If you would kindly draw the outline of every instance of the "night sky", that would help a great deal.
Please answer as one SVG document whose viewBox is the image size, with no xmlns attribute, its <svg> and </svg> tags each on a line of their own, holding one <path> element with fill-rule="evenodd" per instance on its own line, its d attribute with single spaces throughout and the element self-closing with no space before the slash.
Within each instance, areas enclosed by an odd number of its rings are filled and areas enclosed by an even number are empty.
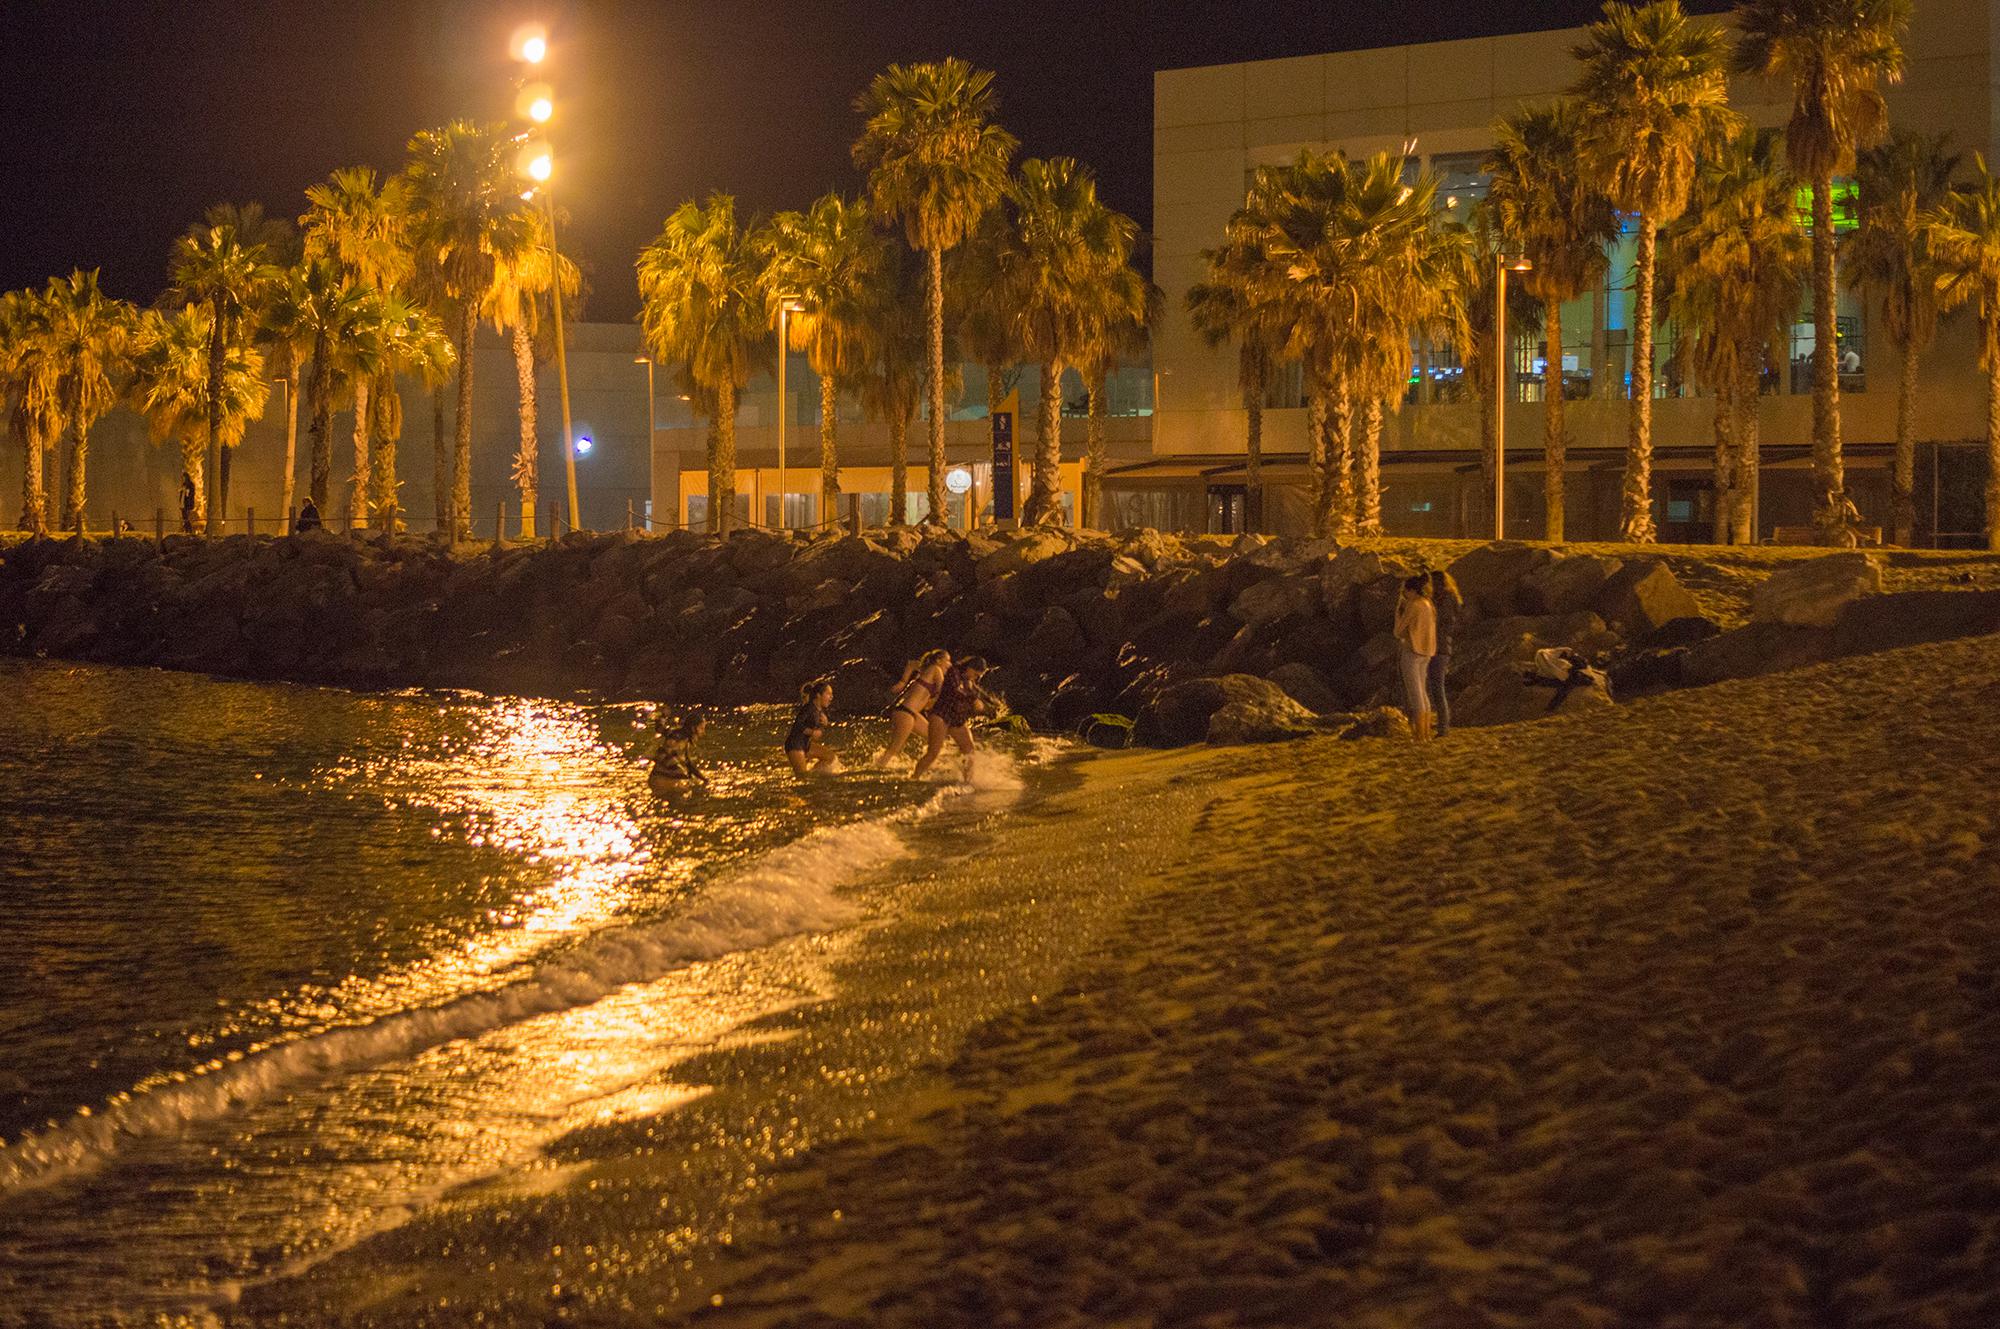
<svg viewBox="0 0 2000 1329">
<path fill-rule="evenodd" d="M 302 188 L 343 164 L 397 168 L 410 133 L 460 115 L 502 117 L 512 106 L 508 34 L 535 17 L 550 24 L 555 51 L 547 68 L 557 91 L 558 199 L 574 218 L 566 241 L 591 272 L 590 318 L 626 319 L 635 311 L 632 258 L 678 202 L 719 189 L 736 194 L 744 214 L 801 206 L 826 189 L 858 189 L 847 151 L 860 125 L 850 103 L 872 74 L 890 62 L 958 55 L 997 71 L 1004 121 L 1031 155 L 1072 154 L 1097 168 L 1106 198 L 1147 224 L 1151 209 L 1151 72 L 1167 68 L 1570 25 L 1595 16 L 1593 0 L 1441 0 L 1415 5 L 1247 0 L 1215 5 L 1075 2 L 866 4 L 851 0 L 525 3 L 463 0 L 4 0 L 0 8 L 0 289 L 32 284 L 75 266 L 99 266 L 112 293 L 147 302 L 159 291 L 170 239 L 212 202 L 256 200 L 289 217 L 303 210 Z"/>
</svg>

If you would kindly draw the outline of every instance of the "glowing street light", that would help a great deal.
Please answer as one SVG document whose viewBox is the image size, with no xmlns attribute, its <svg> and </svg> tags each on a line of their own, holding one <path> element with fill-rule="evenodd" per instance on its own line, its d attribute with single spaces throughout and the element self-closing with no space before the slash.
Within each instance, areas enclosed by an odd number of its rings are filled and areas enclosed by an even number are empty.
<svg viewBox="0 0 2000 1329">
<path fill-rule="evenodd" d="M 552 153 L 544 146 L 530 149 L 525 168 L 526 174 L 539 184 L 547 183 L 551 179 L 553 171 Z"/>
<path fill-rule="evenodd" d="M 534 98 L 530 101 L 528 108 L 528 117 L 536 123 L 545 123 L 553 116 L 553 101 L 548 95 L 542 95 Z"/>
<path fill-rule="evenodd" d="M 565 476 L 570 530 L 577 530 L 580 520 L 574 457 L 588 452 L 591 444 L 587 437 L 572 441 L 572 432 L 562 300 L 562 272 L 556 234 L 556 214 L 553 198 L 553 149 L 544 138 L 530 137 L 522 155 L 520 169 L 537 186 L 522 194 L 525 202 L 538 194 L 544 204 L 551 260 L 551 295 L 564 443 Z M 553 119 L 555 107 L 552 87 L 544 82 L 523 82 L 516 84 L 516 110 L 534 125 L 546 125 Z M 533 68 L 541 65 L 549 54 L 547 29 L 533 23 L 516 29 L 510 47 L 515 58 Z M 524 514 L 524 524 L 533 519 Z"/>
<path fill-rule="evenodd" d="M 788 318 L 790 314 L 802 311 L 803 306 L 795 295 L 781 293 L 777 298 L 777 323 L 779 355 L 777 373 L 778 408 L 777 439 L 779 514 L 777 525 L 782 528 L 786 526 L 786 477 L 787 473 L 786 432 L 787 421 L 786 374 L 789 355 Z"/>
<path fill-rule="evenodd" d="M 588 435 L 584 435 L 577 438 L 574 445 L 574 451 L 577 456 L 588 456 L 594 447 L 593 439 Z"/>
<path fill-rule="evenodd" d="M 1506 340 L 1506 289 L 1508 273 L 1532 271 L 1532 264 L 1526 257 L 1502 253 L 1496 254 L 1495 356 L 1496 397 L 1495 422 L 1495 541 L 1504 539 L 1505 410 L 1507 405 L 1508 370 Z M 1560 347 L 1556 347 L 1558 369 L 1560 373 Z"/>
</svg>

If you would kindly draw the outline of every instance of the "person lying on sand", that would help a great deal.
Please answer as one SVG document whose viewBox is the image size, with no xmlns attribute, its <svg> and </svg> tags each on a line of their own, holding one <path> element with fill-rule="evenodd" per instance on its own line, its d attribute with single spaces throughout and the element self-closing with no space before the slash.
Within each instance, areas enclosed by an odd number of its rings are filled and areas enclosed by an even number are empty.
<svg viewBox="0 0 2000 1329">
<path fill-rule="evenodd" d="M 928 747 L 913 773 L 916 778 L 925 777 L 941 755 L 947 736 L 956 744 L 964 759 L 963 780 L 971 781 L 975 745 L 969 726 L 975 715 L 997 709 L 978 684 L 989 668 L 982 657 L 970 656 L 947 672 L 936 701 L 929 714 Z"/>
<path fill-rule="evenodd" d="M 828 725 L 826 710 L 833 700 L 833 684 L 821 679 L 805 685 L 801 690 L 801 702 L 784 742 L 784 751 L 795 773 L 801 776 L 811 773 L 833 773 L 839 769 L 837 751 L 822 744 L 819 739 Z"/>
<path fill-rule="evenodd" d="M 657 796 L 675 798 L 707 786 L 707 777 L 695 760 L 693 746 L 705 729 L 706 719 L 694 713 L 675 721 L 662 714 L 659 724 L 659 738 L 648 779 L 649 786 Z"/>
<path fill-rule="evenodd" d="M 894 700 L 887 715 L 891 723 L 890 738 L 871 763 L 879 770 L 899 756 L 910 737 L 928 723 L 928 715 L 952 661 L 950 653 L 942 649 L 934 649 L 908 665 L 894 690 Z"/>
</svg>

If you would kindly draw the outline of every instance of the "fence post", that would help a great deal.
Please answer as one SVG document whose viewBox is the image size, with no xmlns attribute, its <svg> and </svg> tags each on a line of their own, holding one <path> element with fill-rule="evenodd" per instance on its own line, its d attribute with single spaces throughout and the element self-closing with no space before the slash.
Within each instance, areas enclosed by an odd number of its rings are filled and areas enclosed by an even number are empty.
<svg viewBox="0 0 2000 1329">
<path fill-rule="evenodd" d="M 504 497 L 496 502 L 496 514 L 495 541 L 496 545 L 504 542 L 505 536 L 505 515 L 506 501 Z"/>
<path fill-rule="evenodd" d="M 634 502 L 628 498 L 625 528 L 628 533 L 634 529 Z"/>
<path fill-rule="evenodd" d="M 255 534 L 255 512 L 253 507 L 246 507 L 246 534 L 254 538 Z"/>
<path fill-rule="evenodd" d="M 296 507 L 291 507 L 284 518 L 285 526 L 284 533 L 288 535 L 296 534 Z"/>
<path fill-rule="evenodd" d="M 165 508 L 156 506 L 155 522 L 156 526 L 156 541 L 163 546 L 165 531 Z"/>
</svg>

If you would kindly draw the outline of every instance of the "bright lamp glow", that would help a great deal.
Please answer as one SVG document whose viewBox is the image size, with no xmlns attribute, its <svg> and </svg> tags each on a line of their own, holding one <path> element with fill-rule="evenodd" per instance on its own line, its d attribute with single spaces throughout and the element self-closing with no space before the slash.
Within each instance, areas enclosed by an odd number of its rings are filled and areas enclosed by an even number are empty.
<svg viewBox="0 0 2000 1329">
<path fill-rule="evenodd" d="M 520 58 L 528 64 L 540 64 L 547 56 L 547 40 L 545 35 L 539 31 L 531 31 L 523 35 L 520 42 Z"/>
<path fill-rule="evenodd" d="M 553 165 L 552 156 L 547 149 L 541 149 L 529 157 L 526 167 L 526 174 L 538 183 L 547 182 L 552 177 Z"/>
<path fill-rule="evenodd" d="M 574 445 L 575 453 L 579 456 L 589 455 L 594 445 L 592 438 L 586 434 L 577 438 Z"/>
<path fill-rule="evenodd" d="M 546 123 L 553 115 L 553 101 L 548 95 L 540 95 L 530 100 L 528 107 L 528 117 L 536 123 Z"/>
</svg>

